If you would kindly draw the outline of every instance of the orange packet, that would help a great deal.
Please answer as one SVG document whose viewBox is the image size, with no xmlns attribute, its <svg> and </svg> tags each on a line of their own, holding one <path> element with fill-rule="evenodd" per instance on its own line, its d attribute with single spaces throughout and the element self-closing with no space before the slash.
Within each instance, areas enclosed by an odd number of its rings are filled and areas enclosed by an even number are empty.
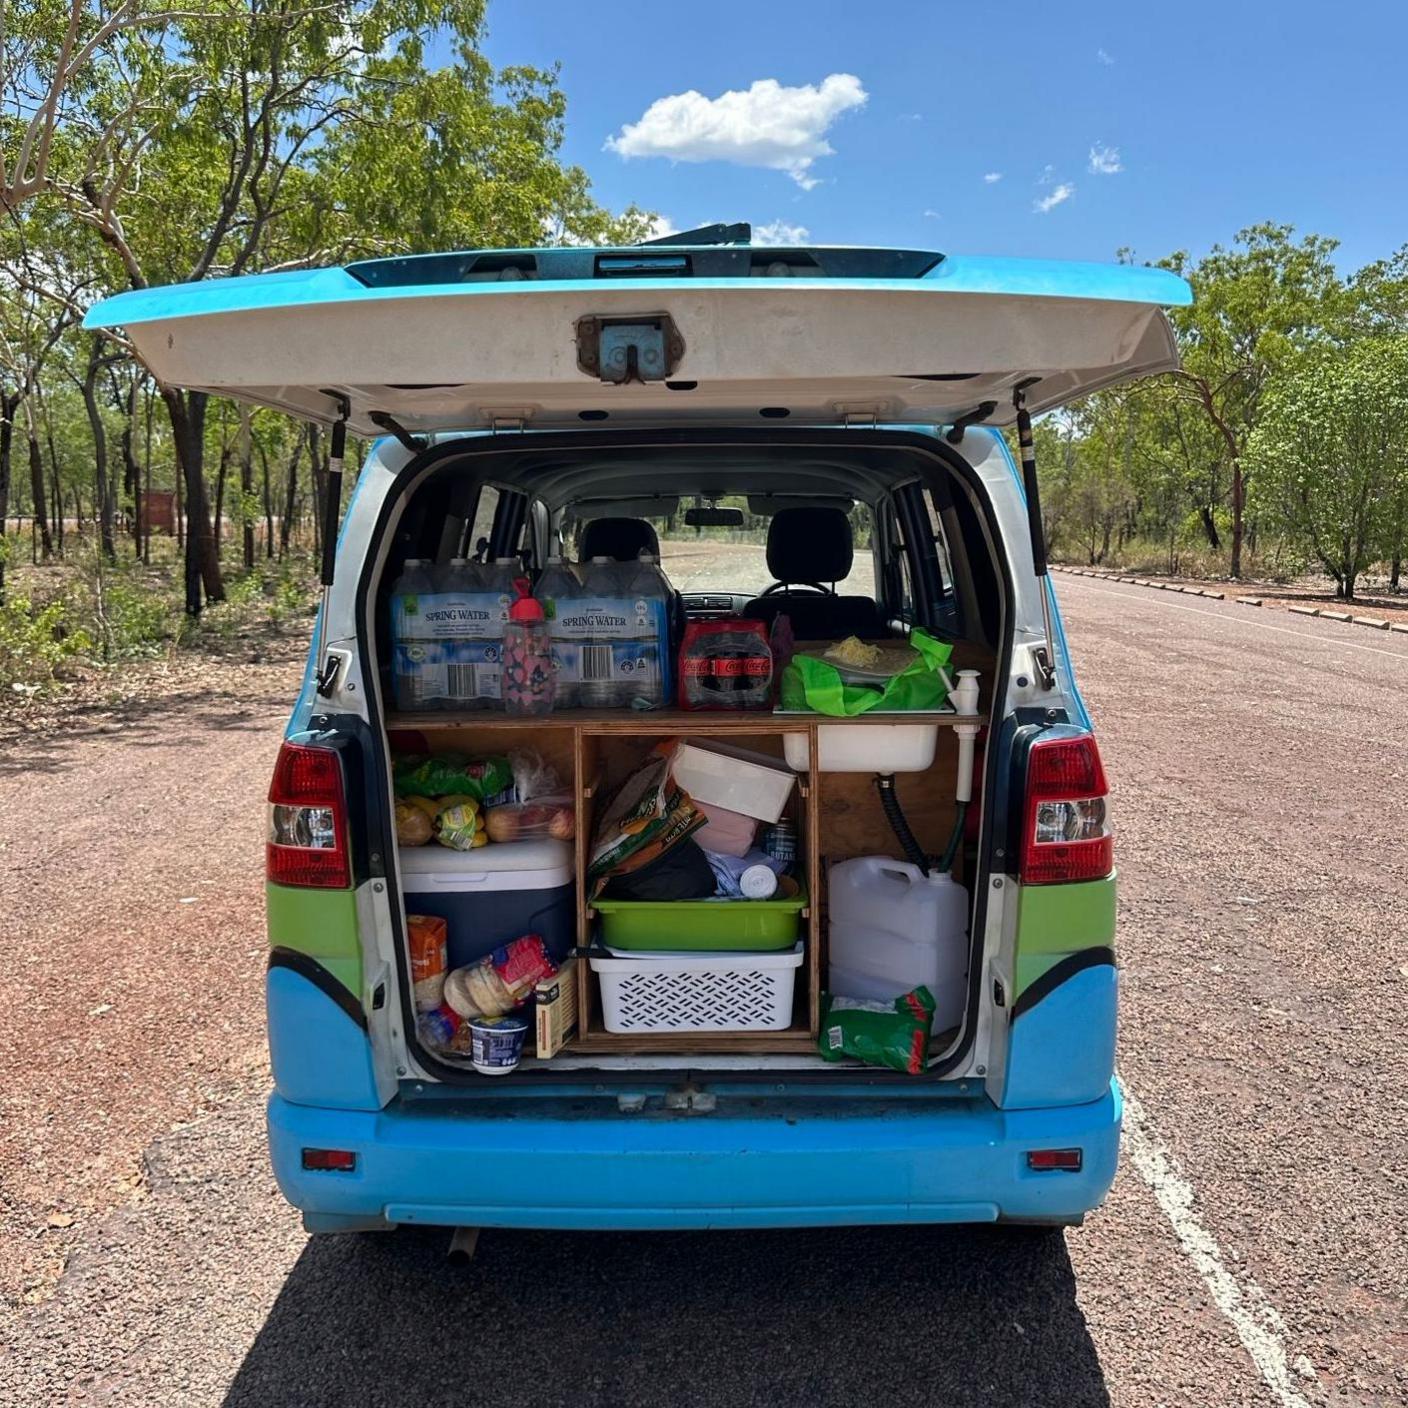
<svg viewBox="0 0 1408 1408">
<path fill-rule="evenodd" d="M 407 915 L 412 981 L 416 983 L 444 974 L 447 967 L 447 923 L 439 916 Z"/>
</svg>

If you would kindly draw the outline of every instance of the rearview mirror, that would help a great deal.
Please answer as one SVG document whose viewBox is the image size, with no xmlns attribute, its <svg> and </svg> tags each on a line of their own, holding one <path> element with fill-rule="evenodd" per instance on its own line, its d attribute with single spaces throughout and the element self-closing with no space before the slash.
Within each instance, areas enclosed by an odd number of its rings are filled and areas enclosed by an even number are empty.
<svg viewBox="0 0 1408 1408">
<path fill-rule="evenodd" d="M 740 528 L 744 527 L 744 514 L 741 509 L 725 507 L 693 507 L 686 510 L 684 517 L 685 525 L 692 527 L 709 527 Z"/>
</svg>

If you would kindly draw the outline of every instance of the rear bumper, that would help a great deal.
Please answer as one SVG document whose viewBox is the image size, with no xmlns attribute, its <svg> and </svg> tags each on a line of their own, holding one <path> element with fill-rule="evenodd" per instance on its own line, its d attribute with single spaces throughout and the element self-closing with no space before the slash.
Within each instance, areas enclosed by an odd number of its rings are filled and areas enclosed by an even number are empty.
<svg viewBox="0 0 1408 1408">
<path fill-rule="evenodd" d="M 1119 1088 L 1114 1081 L 1101 1099 L 1087 1105 L 1003 1112 L 984 1100 L 877 1100 L 873 1098 L 722 1100 L 714 1113 L 618 1112 L 614 1101 L 499 1100 L 390 1106 L 376 1113 L 306 1107 L 272 1096 L 267 1113 L 275 1179 L 312 1231 L 326 1231 L 399 1224 L 592 1230 L 789 1227 L 852 1224 L 1021 1221 L 1074 1222 L 1101 1203 L 1115 1175 L 1121 1112 Z M 1079 1146 L 1085 1153 L 1081 1172 L 1032 1172 L 1025 1166 L 1028 1149 Z M 349 1149 L 358 1155 L 355 1173 L 309 1172 L 302 1168 L 303 1147 Z"/>
</svg>

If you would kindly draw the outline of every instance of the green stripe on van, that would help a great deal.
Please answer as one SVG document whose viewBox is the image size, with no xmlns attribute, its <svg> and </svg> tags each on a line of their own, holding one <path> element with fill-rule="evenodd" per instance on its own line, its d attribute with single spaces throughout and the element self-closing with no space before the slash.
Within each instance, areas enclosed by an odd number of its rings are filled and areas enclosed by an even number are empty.
<svg viewBox="0 0 1408 1408">
<path fill-rule="evenodd" d="M 1114 875 L 1098 881 L 1038 886 L 1023 886 L 1019 897 L 1016 945 L 1016 992 L 1011 996 L 1014 1002 L 1028 986 L 1067 955 L 1088 948 L 1114 945 L 1116 881 Z"/>
<path fill-rule="evenodd" d="M 270 946 L 289 948 L 313 957 L 355 995 L 362 992 L 362 963 L 355 892 L 350 890 L 296 888 L 266 882 L 267 929 Z"/>
</svg>

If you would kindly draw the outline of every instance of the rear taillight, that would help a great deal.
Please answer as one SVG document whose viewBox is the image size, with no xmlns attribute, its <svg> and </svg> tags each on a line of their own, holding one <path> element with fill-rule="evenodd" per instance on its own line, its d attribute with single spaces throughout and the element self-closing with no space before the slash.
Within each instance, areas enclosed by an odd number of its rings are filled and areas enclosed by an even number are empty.
<svg viewBox="0 0 1408 1408">
<path fill-rule="evenodd" d="M 1025 816 L 1020 877 L 1026 884 L 1051 884 L 1104 878 L 1113 870 L 1113 844 L 1105 775 L 1094 738 L 1088 734 L 1044 740 L 1032 744 L 1028 759 Z"/>
<path fill-rule="evenodd" d="M 328 888 L 346 888 L 350 883 L 347 847 L 347 818 L 341 766 L 337 753 L 325 748 L 285 743 L 280 750 L 270 790 L 266 866 L 267 880 L 289 886 Z"/>
<path fill-rule="evenodd" d="M 356 1166 L 356 1155 L 354 1151 L 304 1147 L 302 1151 L 302 1166 L 305 1170 L 320 1171 L 355 1172 Z"/>
</svg>

